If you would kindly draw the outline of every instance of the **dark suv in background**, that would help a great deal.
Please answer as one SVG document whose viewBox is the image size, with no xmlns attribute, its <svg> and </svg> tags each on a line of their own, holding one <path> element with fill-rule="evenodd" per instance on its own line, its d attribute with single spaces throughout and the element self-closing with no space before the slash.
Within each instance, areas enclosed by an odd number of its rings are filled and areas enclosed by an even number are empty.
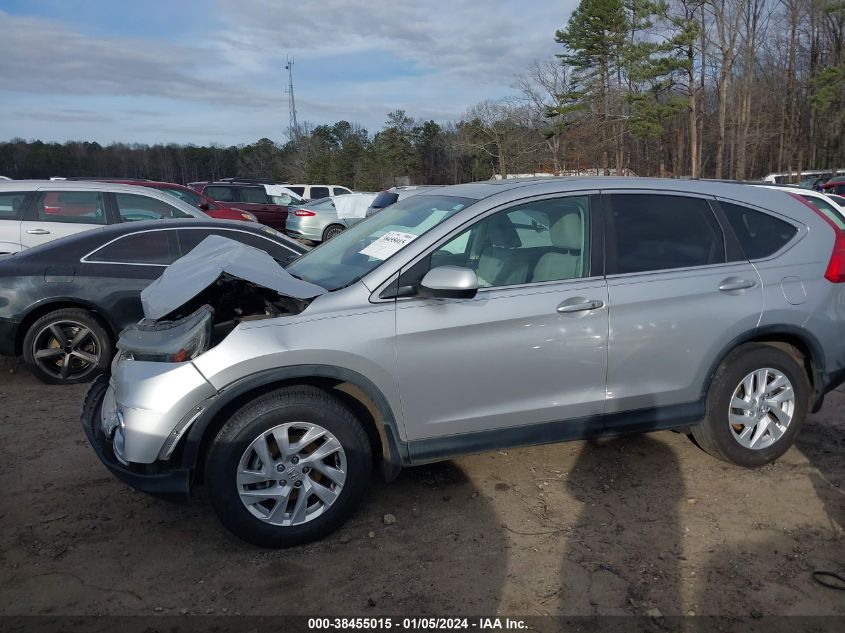
<svg viewBox="0 0 845 633">
<path fill-rule="evenodd" d="M 278 230 L 284 231 L 290 204 L 297 204 L 302 202 L 289 196 L 287 200 L 274 196 L 269 195 L 265 185 L 249 182 L 228 181 L 194 182 L 188 184 L 191 188 L 213 200 L 221 203 L 230 208 L 238 209 L 254 214 L 259 222 Z"/>
</svg>

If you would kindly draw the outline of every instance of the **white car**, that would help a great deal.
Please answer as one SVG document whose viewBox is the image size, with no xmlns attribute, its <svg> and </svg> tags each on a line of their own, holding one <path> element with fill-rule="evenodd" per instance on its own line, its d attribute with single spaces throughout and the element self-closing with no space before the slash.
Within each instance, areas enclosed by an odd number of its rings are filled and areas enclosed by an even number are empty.
<svg viewBox="0 0 845 633">
<path fill-rule="evenodd" d="M 842 228 L 845 228 L 845 208 L 837 201 L 832 197 L 822 193 L 794 186 L 786 186 L 765 184 L 767 185 L 756 185 L 789 193 L 799 197 L 829 217 Z"/>
<path fill-rule="evenodd" d="M 297 184 L 287 184 L 286 187 L 301 197 L 305 201 L 309 201 L 335 196 L 349 194 L 353 192 L 346 187 L 335 185 L 319 185 Z"/>
<path fill-rule="evenodd" d="M 0 254 L 13 253 L 76 233 L 106 225 L 129 221 L 171 218 L 209 218 L 202 211 L 166 193 L 150 188 L 90 181 L 55 181 L 21 180 L 0 182 Z"/>
</svg>

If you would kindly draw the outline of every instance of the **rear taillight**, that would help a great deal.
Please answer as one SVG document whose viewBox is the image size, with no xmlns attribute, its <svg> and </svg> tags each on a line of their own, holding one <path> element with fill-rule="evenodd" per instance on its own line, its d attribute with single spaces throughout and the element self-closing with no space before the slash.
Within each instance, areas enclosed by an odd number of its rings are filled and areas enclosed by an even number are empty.
<svg viewBox="0 0 845 633">
<path fill-rule="evenodd" d="M 845 234 L 841 231 L 837 230 L 832 254 L 825 274 L 825 278 L 834 283 L 845 283 Z"/>
<path fill-rule="evenodd" d="M 799 195 L 791 192 L 790 195 L 809 208 L 825 221 L 830 226 L 834 232 L 835 238 L 833 248 L 827 268 L 824 275 L 825 279 L 833 283 L 845 283 L 845 232 L 837 226 L 837 224 L 822 211 L 804 199 Z"/>
<path fill-rule="evenodd" d="M 309 217 L 316 216 L 316 213 L 312 211 L 305 209 L 294 210 L 293 214 L 298 217 Z"/>
</svg>

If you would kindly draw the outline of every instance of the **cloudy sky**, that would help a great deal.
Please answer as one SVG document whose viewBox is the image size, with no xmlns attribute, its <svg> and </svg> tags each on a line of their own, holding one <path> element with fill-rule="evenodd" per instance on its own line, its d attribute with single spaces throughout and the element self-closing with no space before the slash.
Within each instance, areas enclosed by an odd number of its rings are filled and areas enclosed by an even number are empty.
<svg viewBox="0 0 845 633">
<path fill-rule="evenodd" d="M 295 57 L 294 80 L 299 120 L 317 124 L 344 119 L 362 124 L 372 131 L 380 128 L 388 111 L 401 108 L 416 118 L 432 118 L 441 122 L 458 118 L 472 103 L 513 93 L 513 78 L 535 59 L 545 59 L 558 51 L 553 32 L 564 25 L 578 0 L 433 0 L 418 2 L 398 0 L 149 0 L 140 3 L 121 0 L 0 0 L 0 141 L 16 137 L 56 141 L 72 140 L 238 144 L 265 136 L 281 141 L 288 123 L 286 55 Z"/>
</svg>

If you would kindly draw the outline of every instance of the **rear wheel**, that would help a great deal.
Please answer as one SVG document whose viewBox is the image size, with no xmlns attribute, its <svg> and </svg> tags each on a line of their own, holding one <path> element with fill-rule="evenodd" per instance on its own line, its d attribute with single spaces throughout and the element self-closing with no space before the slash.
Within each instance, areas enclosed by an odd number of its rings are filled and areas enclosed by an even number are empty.
<svg viewBox="0 0 845 633">
<path fill-rule="evenodd" d="M 368 487 L 371 471 L 371 449 L 365 430 L 347 407 L 324 391 L 313 387 L 286 387 L 259 397 L 241 408 L 220 430 L 212 444 L 206 464 L 206 481 L 209 485 L 211 502 L 221 522 L 234 534 L 247 541 L 262 547 L 284 547 L 320 539 L 334 531 L 351 515 Z"/>
<path fill-rule="evenodd" d="M 717 457 L 741 466 L 754 467 L 772 462 L 788 450 L 804 422 L 809 406 L 810 387 L 806 371 L 794 357 L 781 349 L 766 345 L 751 344 L 742 346 L 730 354 L 721 365 L 714 376 L 707 398 L 706 419 L 692 430 L 693 437 L 704 450 Z"/>
<path fill-rule="evenodd" d="M 24 358 L 34 374 L 44 382 L 52 384 L 72 384 L 86 381 L 107 370 L 113 355 L 113 345 L 110 336 L 97 318 L 87 310 L 72 308 L 55 310 L 43 316 L 30 326 L 23 341 Z"/>
<path fill-rule="evenodd" d="M 323 242 L 328 241 L 341 234 L 345 230 L 343 226 L 334 224 L 326 228 L 323 235 Z"/>
</svg>

